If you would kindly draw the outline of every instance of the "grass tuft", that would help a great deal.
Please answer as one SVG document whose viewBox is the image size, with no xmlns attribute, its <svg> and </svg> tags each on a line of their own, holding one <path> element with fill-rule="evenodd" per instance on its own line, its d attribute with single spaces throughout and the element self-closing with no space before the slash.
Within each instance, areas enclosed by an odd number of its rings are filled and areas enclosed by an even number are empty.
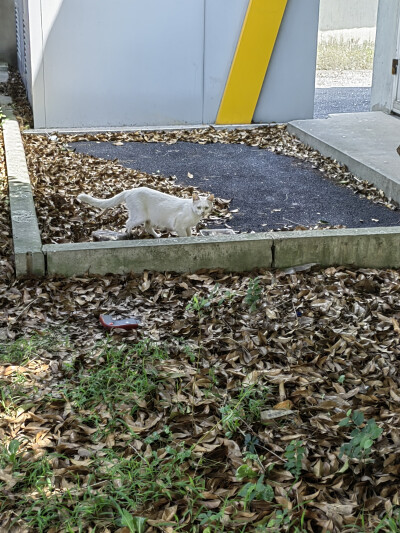
<svg viewBox="0 0 400 533">
<path fill-rule="evenodd" d="M 317 62 L 317 70 L 371 70 L 373 65 L 374 49 L 374 42 L 370 41 L 361 42 L 355 39 L 347 40 L 332 40 L 318 43 Z"/>
</svg>

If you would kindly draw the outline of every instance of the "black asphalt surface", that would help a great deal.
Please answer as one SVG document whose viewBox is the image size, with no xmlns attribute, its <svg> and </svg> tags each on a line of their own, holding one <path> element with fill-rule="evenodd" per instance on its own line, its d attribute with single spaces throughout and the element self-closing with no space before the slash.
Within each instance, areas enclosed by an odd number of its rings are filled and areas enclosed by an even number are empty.
<svg viewBox="0 0 400 533">
<path fill-rule="evenodd" d="M 291 157 L 278 155 L 256 147 L 234 144 L 214 144 L 202 145 L 186 142 L 169 145 L 162 143 L 126 143 L 120 147 L 110 143 L 80 142 L 70 145 L 77 151 L 110 160 L 118 159 L 121 164 L 127 167 L 164 175 L 175 175 L 179 184 L 192 185 L 223 198 L 232 199 L 231 210 L 239 209 L 228 223 L 232 228 L 243 232 L 275 230 L 299 225 L 310 226 L 325 223 L 355 228 L 360 227 L 393 226 L 400 224 L 400 211 L 392 211 L 376 204 L 331 181 L 308 163 Z M 209 223 L 207 227 L 219 227 L 214 223 Z M 188 172 L 195 177 L 189 179 Z"/>
<path fill-rule="evenodd" d="M 331 88 L 318 88 L 315 90 L 314 109 L 314 118 L 327 118 L 328 114 L 362 112 L 370 111 L 371 87 L 333 87 Z"/>
</svg>

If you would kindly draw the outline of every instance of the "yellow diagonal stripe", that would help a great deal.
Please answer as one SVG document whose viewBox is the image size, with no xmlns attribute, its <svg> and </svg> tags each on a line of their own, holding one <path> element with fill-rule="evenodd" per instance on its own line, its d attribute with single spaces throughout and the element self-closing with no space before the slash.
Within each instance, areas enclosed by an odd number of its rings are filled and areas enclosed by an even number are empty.
<svg viewBox="0 0 400 533">
<path fill-rule="evenodd" d="M 216 124 L 251 123 L 263 83 L 286 6 L 288 0 L 249 0 L 249 3 L 234 57 L 217 117 Z"/>
</svg>

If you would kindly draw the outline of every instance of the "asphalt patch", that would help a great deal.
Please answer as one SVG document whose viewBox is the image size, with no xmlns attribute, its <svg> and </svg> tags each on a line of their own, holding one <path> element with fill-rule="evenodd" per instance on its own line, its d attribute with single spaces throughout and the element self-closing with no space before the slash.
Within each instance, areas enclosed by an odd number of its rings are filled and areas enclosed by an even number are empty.
<svg viewBox="0 0 400 533">
<path fill-rule="evenodd" d="M 371 87 L 332 87 L 328 88 L 315 88 L 314 111 L 314 118 L 327 118 L 329 114 L 344 113 L 367 112 L 371 110 Z"/>
<path fill-rule="evenodd" d="M 164 176 L 176 176 L 176 183 L 183 185 L 192 185 L 221 198 L 232 199 L 231 206 L 233 217 L 228 223 L 235 231 L 248 232 L 252 231 L 259 232 L 291 228 L 298 226 L 342 226 L 354 228 L 400 225 L 400 211 L 393 211 L 383 206 L 376 204 L 331 180 L 309 163 L 295 158 L 276 154 L 267 150 L 240 144 L 209 144 L 203 145 L 187 142 L 178 142 L 174 144 L 129 142 L 119 146 L 106 142 L 87 141 L 74 143 L 70 146 L 78 152 L 109 160 L 118 159 L 119 163 L 126 167 Z M 218 227 L 213 221 L 207 227 Z"/>
</svg>

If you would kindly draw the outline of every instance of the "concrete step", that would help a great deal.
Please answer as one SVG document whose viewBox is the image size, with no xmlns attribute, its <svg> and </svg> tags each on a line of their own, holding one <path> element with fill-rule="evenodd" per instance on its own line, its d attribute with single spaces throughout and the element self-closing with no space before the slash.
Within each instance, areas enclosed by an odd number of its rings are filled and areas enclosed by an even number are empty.
<svg viewBox="0 0 400 533">
<path fill-rule="evenodd" d="M 369 181 L 384 192 L 387 196 L 400 204 L 400 158 L 396 148 L 400 145 L 400 118 L 380 112 L 364 112 L 362 113 L 346 113 L 329 115 L 328 119 L 299 120 L 288 123 L 288 130 L 305 144 L 317 150 L 324 155 L 330 157 L 347 166 L 350 172 L 362 179 Z"/>
</svg>

